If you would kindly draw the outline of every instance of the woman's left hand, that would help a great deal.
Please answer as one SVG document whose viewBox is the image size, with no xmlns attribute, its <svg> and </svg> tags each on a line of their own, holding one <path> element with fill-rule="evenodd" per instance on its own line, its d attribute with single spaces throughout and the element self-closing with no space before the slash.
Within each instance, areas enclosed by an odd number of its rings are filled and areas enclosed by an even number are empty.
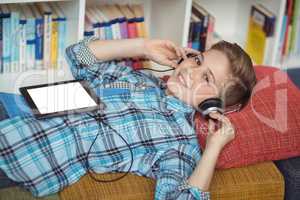
<svg viewBox="0 0 300 200">
<path fill-rule="evenodd" d="M 193 49 L 180 47 L 176 45 L 176 44 L 169 40 L 148 39 L 146 39 L 144 43 L 144 53 L 146 58 L 151 60 L 159 64 L 169 66 L 170 66 L 176 69 L 178 60 L 182 58 L 186 58 L 186 54 L 191 53 L 196 54 L 200 54 L 200 52 L 196 50 Z"/>
<path fill-rule="evenodd" d="M 206 148 L 211 146 L 213 148 L 217 148 L 221 149 L 227 144 L 232 141 L 235 137 L 235 131 L 234 127 L 230 121 L 227 117 L 219 113 L 211 113 L 210 116 L 212 119 L 211 119 L 209 119 L 208 130 L 208 135 L 206 143 Z M 217 120 L 221 125 L 221 127 L 217 130 L 215 130 L 216 126 L 215 122 L 212 120 L 213 119 Z"/>
</svg>

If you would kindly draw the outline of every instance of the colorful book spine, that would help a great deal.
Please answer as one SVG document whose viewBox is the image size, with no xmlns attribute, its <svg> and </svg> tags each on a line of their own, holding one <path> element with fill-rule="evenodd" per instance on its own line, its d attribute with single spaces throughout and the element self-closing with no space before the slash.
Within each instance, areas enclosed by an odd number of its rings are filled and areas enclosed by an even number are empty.
<svg viewBox="0 0 300 200">
<path fill-rule="evenodd" d="M 296 54 L 298 54 L 299 56 L 300 52 L 300 3 L 298 3 L 299 7 L 298 10 L 299 14 L 297 20 L 297 31 L 296 42 L 295 42 L 297 47 L 296 48 Z"/>
<path fill-rule="evenodd" d="M 116 5 L 111 5 L 110 8 L 110 12 L 113 13 L 114 17 L 117 18 L 120 32 L 120 36 L 123 40 L 124 39 L 128 38 L 127 25 L 127 21 L 126 16 L 123 15 L 120 10 Z"/>
<path fill-rule="evenodd" d="M 85 21 L 84 38 L 88 38 L 89 37 L 94 36 L 94 31 L 91 23 L 86 17 L 85 15 L 86 20 Z"/>
<path fill-rule="evenodd" d="M 121 39 L 121 32 L 119 24 L 119 20 L 116 18 L 115 18 L 110 21 L 110 22 L 113 32 L 113 38 L 116 39 Z"/>
<path fill-rule="evenodd" d="M 58 26 L 59 21 L 57 17 L 58 16 L 53 16 L 52 20 L 51 35 L 51 67 L 53 68 L 57 68 L 58 48 Z"/>
<path fill-rule="evenodd" d="M 48 3 L 42 2 L 37 4 L 39 10 L 41 14 L 42 12 L 44 29 L 43 32 L 43 68 L 49 68 L 51 65 L 51 43 L 52 25 L 52 11 Z"/>
<path fill-rule="evenodd" d="M 282 28 L 280 38 L 279 45 L 279 49 L 277 57 L 277 63 L 281 63 L 283 60 L 283 56 L 282 51 L 284 43 L 285 36 L 287 25 L 286 27 L 287 23 L 287 17 L 285 14 L 283 17 L 282 24 Z"/>
<path fill-rule="evenodd" d="M 30 8 L 27 4 L 24 4 L 21 8 L 21 9 L 23 13 L 26 18 L 26 26 L 25 24 L 26 30 L 26 70 L 29 69 L 34 69 L 35 67 L 35 46 L 36 42 L 35 39 L 35 19 L 32 12 Z"/>
<path fill-rule="evenodd" d="M 128 22 L 127 26 L 128 32 L 128 38 L 136 38 L 138 36 L 136 24 L 136 19 L 134 18 L 129 18 L 127 24 Z"/>
<path fill-rule="evenodd" d="M 121 32 L 118 18 L 113 9 L 113 6 L 107 5 L 102 5 L 104 6 L 99 6 L 98 8 L 100 12 L 101 14 L 102 12 L 103 17 L 105 20 L 105 21 L 109 22 L 112 32 L 113 39 L 121 39 Z"/>
<path fill-rule="evenodd" d="M 26 65 L 27 69 L 34 69 L 35 67 L 35 47 L 36 43 L 35 38 L 35 19 L 33 18 L 29 19 L 27 19 L 26 28 L 26 41 L 27 45 L 26 52 Z"/>
<path fill-rule="evenodd" d="M 256 4 L 251 7 L 251 16 L 254 12 L 259 13 L 264 17 L 263 27 L 263 31 L 265 32 L 267 37 L 272 37 L 274 34 L 275 24 L 276 18 L 274 14 L 269 11 L 266 7 L 261 4 Z"/>
<path fill-rule="evenodd" d="M 143 7 L 141 5 L 137 4 L 133 5 L 132 5 L 129 7 L 132 13 L 134 14 L 136 26 L 137 32 L 137 36 L 140 37 L 146 37 L 146 33 L 144 19 L 144 14 Z"/>
<path fill-rule="evenodd" d="M 114 39 L 114 35 L 111 25 L 109 18 L 104 14 L 100 8 L 102 7 L 98 8 L 95 11 L 101 20 L 103 27 L 104 27 L 105 37 L 106 40 L 110 40 Z"/>
<path fill-rule="evenodd" d="M 200 42 L 201 36 L 203 25 L 203 21 L 194 14 L 192 13 L 193 26 L 192 43 L 192 48 L 198 50 L 200 50 L 202 48 L 201 45 L 201 40 Z"/>
<path fill-rule="evenodd" d="M 113 38 L 113 32 L 111 28 L 110 24 L 107 20 L 107 22 L 104 22 L 105 31 L 105 35 L 107 40 L 112 40 Z"/>
<path fill-rule="evenodd" d="M 61 68 L 63 67 L 64 63 L 64 53 L 66 46 L 67 28 L 67 19 L 62 10 L 57 3 L 53 3 L 52 6 L 53 10 L 55 10 L 58 17 L 57 19 L 58 21 L 58 53 L 57 57 L 58 67 Z"/>
<path fill-rule="evenodd" d="M 44 66 L 45 68 L 49 68 L 51 65 L 51 57 L 50 59 L 51 53 L 50 55 L 51 49 L 51 45 L 52 21 L 52 13 L 50 12 L 45 12 L 44 15 L 44 38 L 43 55 L 43 60 Z"/>
<path fill-rule="evenodd" d="M 292 12 L 293 4 L 293 0 L 287 0 L 286 7 L 286 14 L 287 18 L 286 29 L 284 40 L 283 46 L 282 49 L 282 56 L 285 57 L 288 53 L 288 48 L 289 38 L 291 30 L 290 31 L 291 25 L 290 27 Z"/>
<path fill-rule="evenodd" d="M 2 5 L 1 8 L 3 13 L 2 16 L 2 21 L 3 39 L 3 52 L 2 56 L 3 66 L 3 72 L 5 73 L 10 72 L 11 53 L 10 49 L 11 43 L 10 45 L 11 27 L 10 21 L 11 16 L 9 11 L 6 5 Z"/>
<path fill-rule="evenodd" d="M 11 46 L 10 47 L 11 63 L 10 68 L 11 68 L 10 72 L 18 72 L 19 56 L 19 51 L 16 51 L 16 49 L 19 49 L 20 42 L 19 25 L 20 18 L 20 14 L 21 13 L 17 12 L 16 5 L 12 4 L 9 4 L 8 6 L 11 14 L 10 21 L 11 33 L 10 38 L 10 42 Z"/>
<path fill-rule="evenodd" d="M 66 42 L 67 36 L 67 19 L 66 17 L 62 17 L 61 20 L 59 28 L 59 55 L 58 57 L 59 67 L 62 68 L 64 64 L 64 52 L 67 46 Z"/>
<path fill-rule="evenodd" d="M 36 29 L 35 32 L 36 42 L 35 55 L 37 68 L 42 68 L 43 64 L 43 19 L 41 18 L 36 18 L 36 22 L 35 25 Z"/>
<path fill-rule="evenodd" d="M 145 28 L 144 17 L 137 17 L 136 20 L 137 33 L 138 37 L 142 37 L 142 38 L 146 37 L 146 36 Z"/>
<path fill-rule="evenodd" d="M 3 63 L 2 59 L 3 51 L 3 31 L 2 26 L 3 28 L 2 24 L 3 14 L 1 10 L 0 11 L 0 73 L 3 73 Z"/>
<path fill-rule="evenodd" d="M 19 63 L 19 71 L 21 71 L 21 72 L 26 70 L 26 26 L 27 20 L 25 18 L 21 18 L 20 21 L 20 38 L 19 55 L 20 56 Z"/>
<path fill-rule="evenodd" d="M 192 18 L 191 16 L 190 21 L 189 27 L 188 42 L 187 47 L 190 48 L 192 48 L 192 37 L 193 31 L 194 21 L 193 23 Z"/>
<path fill-rule="evenodd" d="M 39 69 L 43 68 L 43 40 L 44 22 L 43 18 L 36 5 L 32 3 L 31 8 L 33 13 L 35 17 L 35 60 L 36 68 Z"/>
<path fill-rule="evenodd" d="M 213 37 L 214 31 L 215 21 L 215 17 L 211 15 L 209 15 L 209 21 L 207 30 L 207 34 L 206 43 L 205 50 L 208 50 L 213 44 Z"/>
<path fill-rule="evenodd" d="M 103 22 L 99 22 L 98 30 L 99 34 L 99 39 L 101 40 L 105 40 L 106 39 L 105 36 L 105 23 Z"/>
<path fill-rule="evenodd" d="M 118 21 L 119 21 L 120 29 L 121 33 L 121 37 L 124 39 L 128 38 L 127 25 L 127 21 L 126 17 L 120 17 Z"/>
<path fill-rule="evenodd" d="M 293 23 L 293 30 L 291 38 L 291 52 L 295 55 L 299 53 L 298 44 L 299 44 L 299 40 L 300 32 L 299 34 L 300 26 L 299 28 L 300 22 L 300 1 L 298 0 L 294 0 L 294 4 Z"/>
</svg>

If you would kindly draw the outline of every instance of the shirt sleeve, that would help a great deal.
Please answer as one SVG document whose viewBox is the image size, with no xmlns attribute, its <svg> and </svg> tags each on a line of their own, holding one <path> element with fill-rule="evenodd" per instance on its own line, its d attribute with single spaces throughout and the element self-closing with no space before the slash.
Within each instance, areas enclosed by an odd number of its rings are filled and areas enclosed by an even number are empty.
<svg viewBox="0 0 300 200">
<path fill-rule="evenodd" d="M 164 153 L 155 163 L 154 169 L 157 168 L 157 173 L 156 180 L 157 178 L 155 193 L 155 199 L 158 200 L 164 199 L 165 200 L 210 200 L 210 193 L 202 191 L 199 188 L 188 185 L 187 180 L 192 173 L 197 163 L 200 158 L 200 152 L 199 148 L 194 146 L 188 145 L 183 145 L 176 149 L 171 149 Z"/>
<path fill-rule="evenodd" d="M 132 68 L 125 65 L 120 64 L 120 61 L 115 60 L 107 61 L 103 61 L 96 58 L 87 45 L 91 41 L 96 39 L 94 38 L 88 38 L 81 41 L 66 48 L 66 54 L 65 56 L 68 63 L 73 76 L 76 79 L 86 80 L 92 82 L 96 79 L 102 82 L 106 81 L 107 82 L 112 82 L 121 77 L 131 72 Z"/>
</svg>

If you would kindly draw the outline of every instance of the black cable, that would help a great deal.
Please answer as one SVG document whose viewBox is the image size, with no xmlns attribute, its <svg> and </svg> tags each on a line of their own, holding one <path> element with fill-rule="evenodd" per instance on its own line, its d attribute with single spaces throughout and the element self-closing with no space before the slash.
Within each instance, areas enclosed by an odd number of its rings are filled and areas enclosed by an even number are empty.
<svg viewBox="0 0 300 200">
<path fill-rule="evenodd" d="M 93 118 L 97 121 L 99 125 L 99 129 L 97 134 L 90 147 L 87 153 L 87 157 L 85 161 L 85 165 L 87 170 L 88 175 L 95 181 L 98 182 L 105 183 L 117 181 L 125 177 L 130 171 L 132 167 L 133 163 L 133 152 L 130 146 L 126 141 L 122 135 L 118 133 L 115 129 L 111 127 L 108 123 L 104 122 L 104 120 L 101 120 L 101 122 L 109 128 L 121 138 L 127 146 L 130 151 L 131 157 L 131 163 L 129 169 L 121 176 L 117 178 L 109 180 L 101 180 L 96 178 L 91 172 L 95 173 L 90 167 L 88 160 L 89 155 L 91 150 L 97 139 L 100 134 L 100 128 L 101 126 L 100 121 L 101 117 L 100 114 L 97 114 L 96 117 L 88 113 L 86 114 Z M 160 70 L 148 68 L 142 68 L 142 70 L 148 70 L 158 72 L 165 72 L 174 70 L 176 69 L 172 67 L 172 68 L 164 70 Z"/>
<path fill-rule="evenodd" d="M 164 70 L 160 70 L 148 68 L 141 68 L 141 70 L 148 70 L 158 72 L 166 72 L 171 71 L 176 69 L 172 67 L 172 68 Z"/>
<path fill-rule="evenodd" d="M 88 160 L 89 155 L 92 148 L 97 139 L 100 134 L 100 130 L 101 126 L 100 121 L 101 118 L 100 114 L 99 114 L 95 117 L 92 115 L 88 113 L 87 113 L 90 117 L 94 118 L 98 123 L 99 124 L 99 128 L 98 132 L 89 149 L 87 153 L 87 157 L 85 163 L 87 170 L 87 172 L 92 179 L 97 182 L 105 183 L 117 181 L 125 177 L 130 171 L 132 167 L 133 163 L 133 152 L 130 146 L 121 134 L 120 134 L 113 128 L 107 123 L 102 120 L 101 121 L 101 122 L 109 128 L 115 133 L 125 142 L 127 146 L 130 151 L 131 157 L 131 163 L 129 168 L 127 172 L 126 172 L 121 176 L 117 178 L 109 180 L 101 180 L 96 178 L 90 171 L 91 171 L 94 173 L 95 173 L 90 167 Z"/>
</svg>

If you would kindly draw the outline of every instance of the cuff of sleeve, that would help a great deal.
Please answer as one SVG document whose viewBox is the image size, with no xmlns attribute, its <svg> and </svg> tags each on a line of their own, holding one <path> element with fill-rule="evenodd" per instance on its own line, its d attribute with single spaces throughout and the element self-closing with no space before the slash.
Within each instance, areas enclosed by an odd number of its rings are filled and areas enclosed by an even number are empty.
<svg viewBox="0 0 300 200">
<path fill-rule="evenodd" d="M 91 51 L 88 46 L 88 44 L 92 41 L 97 40 L 97 38 L 95 37 L 88 37 L 90 38 L 86 38 L 81 41 L 78 46 L 75 53 L 76 55 L 77 60 L 83 65 L 89 66 L 93 65 L 98 62 L 99 62 L 97 58 L 95 56 Z"/>
<path fill-rule="evenodd" d="M 178 186 L 178 190 L 182 191 L 183 190 L 189 190 L 196 199 L 205 200 L 210 200 L 210 192 L 205 192 L 196 187 L 189 185 L 186 179 L 182 182 L 182 184 Z"/>
</svg>

